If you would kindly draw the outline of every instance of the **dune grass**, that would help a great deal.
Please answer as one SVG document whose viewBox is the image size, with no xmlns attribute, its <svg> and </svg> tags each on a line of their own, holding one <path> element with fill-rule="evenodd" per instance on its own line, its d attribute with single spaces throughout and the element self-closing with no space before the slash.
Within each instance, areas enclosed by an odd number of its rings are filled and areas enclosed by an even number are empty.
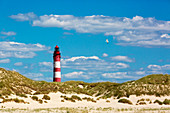
<svg viewBox="0 0 170 113">
<path fill-rule="evenodd" d="M 51 92 L 58 92 L 58 91 L 65 94 L 70 94 L 74 93 L 79 94 L 86 94 L 86 95 L 99 97 L 102 99 L 106 99 L 112 97 L 117 97 L 117 99 L 121 98 L 122 97 L 128 97 L 131 95 L 138 95 L 136 96 L 145 95 L 154 95 L 159 96 L 170 95 L 170 75 L 166 74 L 165 75 L 161 74 L 155 74 L 146 76 L 138 80 L 134 81 L 130 81 L 122 83 L 105 82 L 91 83 L 86 83 L 82 81 L 69 81 L 58 83 L 42 81 L 35 81 L 25 77 L 22 75 L 14 71 L 9 71 L 2 68 L 0 68 L 1 73 L 0 74 L 0 92 L 1 96 L 15 94 L 22 97 L 26 97 L 26 94 L 32 94 L 32 90 L 36 92 L 32 95 L 43 94 L 47 94 Z M 78 86 L 82 86 L 81 88 Z"/>
</svg>

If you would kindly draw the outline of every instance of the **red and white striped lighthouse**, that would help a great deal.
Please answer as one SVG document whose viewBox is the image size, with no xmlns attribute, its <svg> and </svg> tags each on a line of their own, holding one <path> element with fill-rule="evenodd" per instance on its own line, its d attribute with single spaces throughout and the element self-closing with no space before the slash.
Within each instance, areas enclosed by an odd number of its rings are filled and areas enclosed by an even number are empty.
<svg viewBox="0 0 170 113">
<path fill-rule="evenodd" d="M 53 56 L 54 64 L 53 77 L 53 82 L 61 82 L 61 75 L 60 62 L 60 57 L 61 59 L 59 48 L 56 44 L 55 50 Z"/>
</svg>

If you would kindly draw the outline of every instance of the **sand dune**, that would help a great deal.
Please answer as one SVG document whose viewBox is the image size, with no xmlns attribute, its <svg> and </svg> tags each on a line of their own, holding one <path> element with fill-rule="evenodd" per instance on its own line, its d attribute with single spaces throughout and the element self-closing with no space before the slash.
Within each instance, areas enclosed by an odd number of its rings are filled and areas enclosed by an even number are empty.
<svg viewBox="0 0 170 113">
<path fill-rule="evenodd" d="M 9 96 L 8 98 L 15 98 L 22 99 L 26 102 L 29 102 L 29 105 L 28 103 L 24 104 L 25 103 L 20 103 L 10 102 L 0 103 L 1 109 L 2 107 L 9 108 L 27 108 L 31 109 L 42 108 L 48 108 L 65 107 L 75 107 L 73 108 L 82 107 L 91 107 L 98 108 L 100 107 L 105 108 L 109 107 L 121 109 L 122 108 L 163 108 L 161 107 L 169 108 L 170 106 L 170 105 L 160 105 L 156 103 L 153 103 L 156 99 L 161 100 L 159 101 L 164 101 L 164 99 L 170 99 L 170 96 L 165 96 L 161 97 L 151 96 L 146 95 L 140 96 L 131 95 L 129 98 L 125 97 L 121 97 L 129 100 L 134 104 L 132 105 L 121 103 L 118 102 L 119 99 L 115 98 L 112 97 L 112 98 L 96 100 L 97 98 L 98 97 L 94 97 L 83 94 L 63 94 L 59 92 L 56 93 L 49 93 L 48 95 L 50 98 L 50 100 L 45 100 L 42 99 L 43 97 L 44 95 L 42 94 L 38 95 L 34 95 L 38 97 L 38 98 L 43 100 L 43 102 L 41 105 L 38 101 L 33 100 L 30 96 L 34 96 L 32 95 L 28 95 L 27 94 L 28 98 L 21 97 L 14 95 Z M 88 97 L 92 98 L 97 101 L 95 102 L 97 103 L 89 101 L 85 100 L 72 102 L 70 101 L 65 100 L 59 96 L 61 96 L 61 95 L 65 96 L 70 97 L 73 95 L 76 95 L 81 98 Z M 137 101 L 141 99 L 150 99 L 150 100 L 152 103 L 150 103 L 146 101 L 146 105 L 136 105 Z M 61 102 L 61 100 L 64 100 L 64 102 Z M 48 101 L 47 102 L 46 104 L 44 101 Z M 109 100 L 108 101 L 108 102 L 105 101 Z"/>
</svg>

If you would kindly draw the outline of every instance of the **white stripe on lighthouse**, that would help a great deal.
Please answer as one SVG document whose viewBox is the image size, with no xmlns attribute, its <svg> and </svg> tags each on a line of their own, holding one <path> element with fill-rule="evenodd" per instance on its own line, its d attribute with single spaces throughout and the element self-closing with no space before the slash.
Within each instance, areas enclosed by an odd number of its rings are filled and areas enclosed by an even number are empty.
<svg viewBox="0 0 170 113">
<path fill-rule="evenodd" d="M 60 61 L 56 61 L 58 62 L 55 62 L 54 67 L 56 68 L 60 68 Z"/>
<path fill-rule="evenodd" d="M 61 78 L 61 72 L 55 72 L 55 78 Z"/>
</svg>

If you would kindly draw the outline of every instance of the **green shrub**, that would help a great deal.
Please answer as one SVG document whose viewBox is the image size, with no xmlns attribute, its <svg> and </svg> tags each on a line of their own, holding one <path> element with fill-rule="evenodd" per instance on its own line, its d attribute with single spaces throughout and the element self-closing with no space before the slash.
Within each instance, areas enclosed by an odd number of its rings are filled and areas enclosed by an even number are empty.
<svg viewBox="0 0 170 113">
<path fill-rule="evenodd" d="M 81 101 L 83 100 L 79 97 L 75 95 L 71 95 L 73 96 L 70 98 L 80 101 Z"/>
<path fill-rule="evenodd" d="M 146 105 L 146 102 L 142 101 L 141 102 L 140 100 L 139 105 Z"/>
<path fill-rule="evenodd" d="M 170 99 L 165 99 L 163 102 L 163 104 L 168 105 L 170 105 Z"/>
<path fill-rule="evenodd" d="M 36 96 L 35 96 L 30 97 L 34 100 L 38 101 L 38 97 Z"/>
<path fill-rule="evenodd" d="M 157 104 L 162 105 L 164 103 L 158 100 L 155 100 L 154 103 L 159 103 Z"/>
<path fill-rule="evenodd" d="M 64 99 L 68 101 L 75 102 L 77 102 L 72 98 L 68 98 L 70 97 L 63 96 Z"/>
<path fill-rule="evenodd" d="M 110 101 L 108 100 L 105 101 L 108 103 L 110 103 Z"/>
<path fill-rule="evenodd" d="M 142 102 L 140 101 L 145 101 L 145 99 L 141 98 L 143 99 L 138 100 L 137 103 Z"/>
<path fill-rule="evenodd" d="M 93 98 L 87 97 L 81 98 L 84 100 L 90 101 L 96 103 L 96 102 Z"/>
<path fill-rule="evenodd" d="M 130 100 L 126 99 L 121 99 L 117 102 L 124 103 L 126 103 L 132 105 L 132 102 Z"/>
<path fill-rule="evenodd" d="M 151 101 L 148 97 L 146 100 L 147 101 Z"/>
<path fill-rule="evenodd" d="M 13 102 L 11 101 L 18 103 L 26 103 L 24 100 L 16 98 L 12 99 L 3 99 L 2 103 L 9 102 Z"/>
<path fill-rule="evenodd" d="M 49 103 L 46 101 L 44 101 L 44 103 Z"/>
<path fill-rule="evenodd" d="M 18 96 L 27 98 L 27 95 L 25 94 L 15 94 Z"/>
<path fill-rule="evenodd" d="M 61 102 L 64 102 L 64 100 L 61 100 Z"/>
<path fill-rule="evenodd" d="M 48 95 L 44 95 L 42 99 L 49 100 L 50 100 L 50 97 Z"/>
<path fill-rule="evenodd" d="M 38 101 L 41 105 L 43 102 L 40 98 Z"/>
<path fill-rule="evenodd" d="M 36 95 L 41 94 L 40 91 L 36 91 L 33 95 Z"/>
</svg>

